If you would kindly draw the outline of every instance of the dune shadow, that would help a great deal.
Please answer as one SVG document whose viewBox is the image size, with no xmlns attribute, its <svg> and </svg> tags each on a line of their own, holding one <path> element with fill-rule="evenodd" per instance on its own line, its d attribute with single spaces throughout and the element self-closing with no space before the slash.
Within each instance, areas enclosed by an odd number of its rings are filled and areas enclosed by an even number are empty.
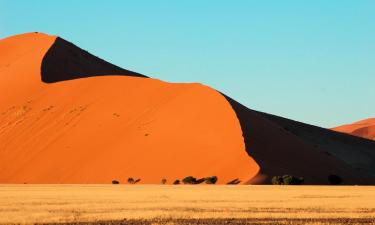
<svg viewBox="0 0 375 225">
<path fill-rule="evenodd" d="M 373 184 L 375 181 L 373 174 L 374 170 L 374 163 L 370 163 L 361 165 L 352 164 L 349 158 L 341 157 L 346 154 L 351 156 L 355 155 L 359 158 L 375 161 L 375 142 L 361 138 L 302 123 L 249 109 L 226 95 L 222 94 L 227 100 L 232 107 L 238 118 L 242 131 L 247 154 L 257 162 L 261 169 L 260 173 L 267 176 L 265 183 L 270 183 L 270 177 L 277 175 L 290 174 L 305 177 L 308 184 L 327 184 L 327 176 L 330 174 L 338 174 L 345 178 L 346 184 Z M 331 154 L 324 154 L 327 152 Z"/>
<path fill-rule="evenodd" d="M 49 49 L 42 60 L 41 69 L 41 78 L 43 82 L 50 83 L 75 79 L 95 76 L 118 75 L 140 77 L 146 77 L 146 76 L 138 73 L 123 69 L 95 56 L 71 43 L 61 38 L 57 37 L 53 45 Z"/>
</svg>

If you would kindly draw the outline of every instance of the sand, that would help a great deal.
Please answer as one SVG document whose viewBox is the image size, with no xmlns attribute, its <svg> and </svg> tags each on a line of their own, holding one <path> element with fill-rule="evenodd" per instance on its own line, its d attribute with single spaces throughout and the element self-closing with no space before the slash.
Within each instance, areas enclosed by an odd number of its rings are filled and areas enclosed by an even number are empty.
<svg viewBox="0 0 375 225">
<path fill-rule="evenodd" d="M 343 125 L 338 127 L 332 128 L 333 130 L 341 132 L 346 133 L 360 137 L 366 138 L 371 140 L 375 140 L 375 118 L 371 118 L 359 121 L 352 124 Z"/>
</svg>

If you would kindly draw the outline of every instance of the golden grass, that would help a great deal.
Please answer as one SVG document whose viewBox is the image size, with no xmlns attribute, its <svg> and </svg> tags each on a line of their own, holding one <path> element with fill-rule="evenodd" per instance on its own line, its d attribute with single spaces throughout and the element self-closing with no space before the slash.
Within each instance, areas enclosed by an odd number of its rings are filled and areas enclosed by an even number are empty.
<svg viewBox="0 0 375 225">
<path fill-rule="evenodd" d="M 170 185 L 0 185 L 0 223 L 6 224 L 13 223 L 32 223 L 41 222 L 45 223 L 60 222 L 101 221 L 132 219 L 157 219 L 164 220 L 182 219 L 239 218 L 278 219 L 282 220 L 295 219 L 340 219 L 347 218 L 351 219 L 360 218 L 375 219 L 375 187 L 355 186 L 239 186 L 204 185 L 193 186 L 187 185 L 174 186 Z M 308 224 L 324 224 L 312 221 Z"/>
</svg>

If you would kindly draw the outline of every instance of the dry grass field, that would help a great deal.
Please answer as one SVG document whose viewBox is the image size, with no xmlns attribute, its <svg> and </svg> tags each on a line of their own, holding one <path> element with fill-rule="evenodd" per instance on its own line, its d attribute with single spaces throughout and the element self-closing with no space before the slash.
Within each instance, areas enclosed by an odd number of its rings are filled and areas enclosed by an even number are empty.
<svg viewBox="0 0 375 225">
<path fill-rule="evenodd" d="M 354 186 L 243 186 L 201 185 L 197 186 L 183 185 L 174 186 L 168 185 L 11 185 L 0 185 L 0 224 L 7 224 L 61 223 L 68 224 L 148 224 L 152 225 L 165 224 L 171 225 L 176 224 L 375 224 L 375 187 Z"/>
</svg>

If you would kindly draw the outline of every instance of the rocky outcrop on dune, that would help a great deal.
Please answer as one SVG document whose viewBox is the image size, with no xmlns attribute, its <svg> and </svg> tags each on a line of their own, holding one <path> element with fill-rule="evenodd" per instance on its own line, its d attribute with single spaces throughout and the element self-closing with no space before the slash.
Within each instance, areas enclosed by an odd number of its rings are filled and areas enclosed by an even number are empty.
<svg viewBox="0 0 375 225">
<path fill-rule="evenodd" d="M 140 183 L 159 183 L 163 180 L 170 184 L 187 176 L 202 177 L 217 176 L 220 185 L 234 180 L 238 183 L 270 183 L 272 176 L 288 174 L 304 177 L 306 184 L 327 184 L 327 177 L 332 174 L 341 176 L 345 184 L 375 184 L 375 142 L 251 110 L 216 90 L 198 83 L 168 83 L 120 68 L 94 56 L 61 38 L 38 33 L 29 33 L 0 40 L 0 117 L 0 183 L 110 183 L 114 180 L 124 182 L 130 177 L 141 178 Z"/>
</svg>

